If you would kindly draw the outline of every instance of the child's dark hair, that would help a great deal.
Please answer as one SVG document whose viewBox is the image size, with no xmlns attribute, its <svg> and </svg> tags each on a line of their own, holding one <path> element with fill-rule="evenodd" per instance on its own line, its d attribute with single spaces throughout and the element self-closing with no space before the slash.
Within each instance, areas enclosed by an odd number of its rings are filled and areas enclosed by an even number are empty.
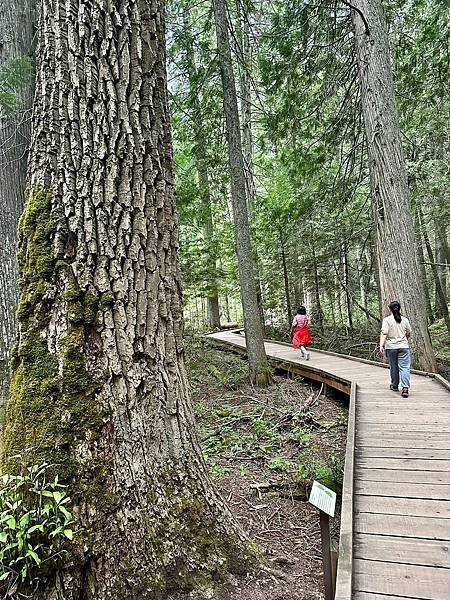
<svg viewBox="0 0 450 600">
<path fill-rule="evenodd" d="M 304 315 L 308 314 L 307 313 L 306 308 L 303 306 L 302 306 L 297 309 L 297 314 Z"/>
<path fill-rule="evenodd" d="M 388 306 L 391 311 L 393 315 L 395 320 L 399 323 L 401 323 L 402 318 L 401 313 L 401 306 L 399 302 L 398 301 L 394 301 Z"/>
</svg>

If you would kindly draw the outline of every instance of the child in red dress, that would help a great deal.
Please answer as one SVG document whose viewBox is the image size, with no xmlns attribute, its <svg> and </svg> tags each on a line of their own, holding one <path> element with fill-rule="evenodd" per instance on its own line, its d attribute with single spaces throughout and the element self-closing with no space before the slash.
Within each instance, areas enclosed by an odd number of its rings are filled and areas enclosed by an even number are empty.
<svg viewBox="0 0 450 600">
<path fill-rule="evenodd" d="M 297 311 L 291 327 L 291 336 L 293 332 L 292 344 L 295 349 L 300 349 L 301 355 L 309 361 L 310 355 L 307 346 L 313 342 L 311 332 L 309 325 L 309 317 L 307 314 L 305 307 L 301 306 Z"/>
</svg>

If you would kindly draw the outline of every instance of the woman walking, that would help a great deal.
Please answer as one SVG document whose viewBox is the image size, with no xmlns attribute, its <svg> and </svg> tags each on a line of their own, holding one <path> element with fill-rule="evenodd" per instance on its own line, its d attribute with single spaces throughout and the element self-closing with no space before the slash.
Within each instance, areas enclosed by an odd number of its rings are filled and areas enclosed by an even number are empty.
<svg viewBox="0 0 450 600">
<path fill-rule="evenodd" d="M 410 354 L 409 340 L 411 333 L 411 327 L 408 319 L 401 315 L 401 306 L 398 301 L 394 301 L 389 306 L 391 315 L 383 319 L 380 338 L 380 354 L 386 353 L 390 367 L 391 382 L 390 389 L 394 391 L 399 391 L 399 385 L 401 385 L 401 395 L 406 398 L 409 394 L 410 384 L 411 352 Z"/>
<path fill-rule="evenodd" d="M 313 342 L 311 332 L 309 325 L 309 318 L 305 307 L 301 306 L 297 311 L 291 327 L 291 337 L 293 335 L 292 343 L 295 349 L 300 349 L 301 356 L 309 360 L 310 356 L 307 346 Z"/>
</svg>

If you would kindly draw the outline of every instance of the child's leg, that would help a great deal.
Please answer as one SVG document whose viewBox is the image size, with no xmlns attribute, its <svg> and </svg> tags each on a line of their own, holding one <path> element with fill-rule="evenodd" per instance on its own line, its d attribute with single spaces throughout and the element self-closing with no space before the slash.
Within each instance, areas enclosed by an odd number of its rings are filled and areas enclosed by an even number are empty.
<svg viewBox="0 0 450 600">
<path fill-rule="evenodd" d="M 300 350 L 302 357 L 305 356 L 307 356 L 307 351 L 304 346 L 300 346 Z"/>
<path fill-rule="evenodd" d="M 310 354 L 308 348 L 305 347 L 304 350 L 305 348 L 305 354 L 306 360 L 309 360 L 310 358 Z"/>
</svg>

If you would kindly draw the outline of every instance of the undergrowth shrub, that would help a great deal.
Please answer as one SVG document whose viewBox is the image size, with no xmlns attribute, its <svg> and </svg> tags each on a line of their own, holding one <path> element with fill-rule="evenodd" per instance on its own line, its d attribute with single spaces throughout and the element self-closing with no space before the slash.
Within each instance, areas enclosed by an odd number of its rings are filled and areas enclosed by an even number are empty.
<svg viewBox="0 0 450 600">
<path fill-rule="evenodd" d="M 65 491 L 65 487 L 58 482 L 58 476 L 50 480 L 50 465 L 44 464 L 27 467 L 23 475 L 15 475 L 5 474 L 0 477 L 0 591 L 7 597 L 29 597 L 16 592 L 22 585 L 27 589 L 36 589 L 39 578 L 64 554 L 64 542 L 74 539 L 71 527 L 73 518 L 69 508 L 71 501 Z"/>
</svg>

